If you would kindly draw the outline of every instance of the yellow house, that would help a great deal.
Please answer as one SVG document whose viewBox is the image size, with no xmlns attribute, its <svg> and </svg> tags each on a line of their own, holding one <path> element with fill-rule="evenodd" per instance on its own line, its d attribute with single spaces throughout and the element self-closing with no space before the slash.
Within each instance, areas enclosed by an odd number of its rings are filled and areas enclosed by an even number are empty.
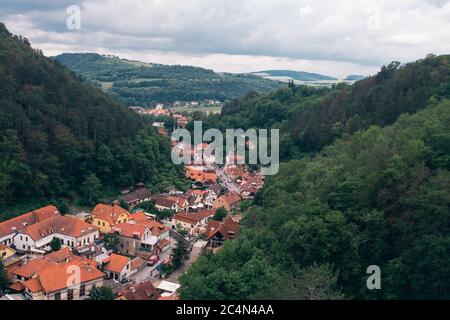
<svg viewBox="0 0 450 320">
<path fill-rule="evenodd" d="M 100 233 L 110 233 L 113 227 L 119 224 L 124 223 L 131 220 L 131 214 L 126 210 L 116 204 L 110 205 L 98 204 L 92 212 L 92 224 L 100 229 Z"/>
<path fill-rule="evenodd" d="M 7 266 L 6 260 L 12 257 L 16 254 L 15 250 L 7 246 L 2 243 L 0 243 L 0 261 L 4 262 L 5 266 Z"/>
</svg>

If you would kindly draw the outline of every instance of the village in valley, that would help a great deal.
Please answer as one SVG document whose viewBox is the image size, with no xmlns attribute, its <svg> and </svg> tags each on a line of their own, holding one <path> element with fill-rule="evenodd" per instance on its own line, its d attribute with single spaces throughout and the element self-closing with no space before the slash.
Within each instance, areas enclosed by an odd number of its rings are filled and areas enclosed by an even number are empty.
<svg viewBox="0 0 450 320">
<path fill-rule="evenodd" d="M 172 148 L 181 154 L 188 151 L 195 164 L 185 166 L 185 176 L 190 182 L 190 188 L 184 192 L 174 187 L 161 194 L 154 194 L 142 182 L 121 193 L 112 203 L 99 203 L 89 210 L 61 214 L 58 208 L 51 204 L 0 223 L 0 259 L 7 271 L 9 283 L 9 293 L 0 298 L 4 300 L 76 300 L 95 299 L 100 295 L 108 294 L 111 300 L 176 300 L 180 298 L 176 290 L 180 287 L 178 278 L 188 270 L 198 257 L 208 252 L 214 253 L 221 249 L 226 241 L 231 241 L 239 234 L 239 223 L 243 213 L 241 209 L 243 202 L 249 203 L 264 184 L 264 177 L 260 171 L 252 171 L 248 166 L 235 164 L 238 156 L 232 155 L 228 156 L 224 165 L 216 165 L 213 159 L 203 158 L 203 151 L 209 146 L 205 142 L 195 146 L 184 143 L 172 142 Z M 185 116 L 158 106 L 151 110 L 129 107 L 142 114 L 149 113 L 154 116 L 166 115 L 173 118 L 177 127 L 184 128 L 190 119 Z M 163 123 L 154 122 L 153 126 L 164 136 L 168 136 L 168 132 Z"/>
</svg>

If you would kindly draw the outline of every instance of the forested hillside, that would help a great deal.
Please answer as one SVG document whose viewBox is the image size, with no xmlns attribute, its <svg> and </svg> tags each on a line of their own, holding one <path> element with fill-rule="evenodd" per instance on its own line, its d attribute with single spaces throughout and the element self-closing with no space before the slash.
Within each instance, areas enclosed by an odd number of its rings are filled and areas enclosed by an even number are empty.
<svg viewBox="0 0 450 320">
<path fill-rule="evenodd" d="M 179 169 L 171 165 L 169 143 L 161 137 L 139 117 L 98 89 L 81 80 L 69 70 L 58 63 L 45 57 L 38 51 L 31 48 L 27 40 L 10 34 L 2 23 L 0 26 L 0 205 L 1 219 L 5 219 L 5 212 L 20 205 L 30 206 L 42 200 L 66 198 L 72 200 L 80 195 L 85 203 L 101 197 L 109 192 L 113 194 L 120 188 L 142 181 L 149 183 L 156 187 L 162 181 L 168 184 L 179 181 Z"/>
<path fill-rule="evenodd" d="M 450 247 L 450 98 L 450 56 L 430 57 L 404 66 L 392 63 L 375 76 L 358 82 L 352 86 L 339 85 L 331 89 L 317 89 L 292 85 L 267 95 L 252 94 L 226 105 L 220 115 L 203 118 L 206 127 L 233 128 L 281 128 L 282 136 L 280 151 L 284 161 L 278 175 L 269 178 L 242 222 L 242 231 L 237 240 L 227 243 L 221 252 L 201 258 L 182 279 L 181 296 L 187 299 L 238 299 L 261 298 L 288 299 L 432 299 L 450 299 L 449 255 Z M 377 265 L 381 268 L 382 290 L 368 291 L 366 285 L 367 267 Z"/>
<path fill-rule="evenodd" d="M 182 279 L 181 296 L 187 299 L 237 299 L 260 298 L 289 299 L 327 299 L 344 298 L 427 299 L 450 299 L 450 235 L 450 100 L 439 103 L 431 103 L 428 108 L 415 115 L 402 115 L 394 125 L 385 128 L 373 127 L 338 140 L 315 156 L 294 160 L 283 164 L 278 175 L 270 178 L 242 223 L 242 231 L 237 240 L 227 243 L 220 253 L 200 258 Z M 366 268 L 378 264 L 382 273 L 382 290 L 368 291 L 366 285 Z"/>
<path fill-rule="evenodd" d="M 158 64 L 153 64 L 127 60 L 114 57 L 107 57 L 92 53 L 80 54 L 61 54 L 54 58 L 68 67 L 84 78 L 88 79 L 106 91 L 129 105 L 149 106 L 155 103 L 171 103 L 177 101 L 189 101 L 209 99 L 216 99 L 222 101 L 230 100 L 245 95 L 251 91 L 268 92 L 284 85 L 280 82 L 263 79 L 257 76 L 241 74 L 217 73 L 213 71 L 197 67 L 175 65 L 173 66 Z"/>
<path fill-rule="evenodd" d="M 375 76 L 357 82 L 352 86 L 338 85 L 331 89 L 317 89 L 301 86 L 292 86 L 281 89 L 267 95 L 255 94 L 234 101 L 223 108 L 222 114 L 203 119 L 206 127 L 234 128 L 241 127 L 245 129 L 253 127 L 268 128 L 272 127 L 281 128 L 282 136 L 280 151 L 283 159 L 297 158 L 303 155 L 316 152 L 340 137 L 376 125 L 383 126 L 391 124 L 403 113 L 413 113 L 425 107 L 430 99 L 437 100 L 450 97 L 450 56 L 429 56 L 425 59 L 404 65 L 395 62 L 385 67 Z"/>
<path fill-rule="evenodd" d="M 299 71 L 285 70 L 264 70 L 266 71 L 255 72 L 251 73 L 262 77 L 272 77 L 289 78 L 293 80 L 304 81 L 311 81 L 334 80 L 338 80 L 335 78 L 315 73 L 303 72 Z"/>
</svg>

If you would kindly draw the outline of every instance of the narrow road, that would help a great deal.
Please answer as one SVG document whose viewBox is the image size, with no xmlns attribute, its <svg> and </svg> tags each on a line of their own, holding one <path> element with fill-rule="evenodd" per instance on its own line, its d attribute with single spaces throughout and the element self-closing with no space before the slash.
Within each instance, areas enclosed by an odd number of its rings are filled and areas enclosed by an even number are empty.
<svg viewBox="0 0 450 320">
<path fill-rule="evenodd" d="M 190 253 L 189 257 L 180 268 L 173 272 L 167 280 L 178 283 L 178 278 L 185 273 L 196 260 L 197 260 L 201 253 L 203 246 L 207 244 L 206 243 L 205 241 L 197 241 L 193 246 L 192 250 Z"/>
</svg>

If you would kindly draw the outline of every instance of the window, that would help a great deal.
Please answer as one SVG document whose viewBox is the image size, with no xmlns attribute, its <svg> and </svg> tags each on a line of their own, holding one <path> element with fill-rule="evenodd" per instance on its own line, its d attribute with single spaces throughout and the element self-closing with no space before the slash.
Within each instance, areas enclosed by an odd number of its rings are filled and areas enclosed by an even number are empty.
<svg viewBox="0 0 450 320">
<path fill-rule="evenodd" d="M 23 237 L 21 235 L 20 238 L 21 242 L 23 239 Z"/>
<path fill-rule="evenodd" d="M 68 300 L 73 300 L 73 289 L 68 289 Z"/>
<path fill-rule="evenodd" d="M 57 300 L 61 300 L 61 294 L 62 293 L 58 292 L 56 294 L 55 292 L 54 299 Z"/>
<path fill-rule="evenodd" d="M 80 297 L 85 295 L 85 285 L 84 284 L 80 286 Z"/>
</svg>

